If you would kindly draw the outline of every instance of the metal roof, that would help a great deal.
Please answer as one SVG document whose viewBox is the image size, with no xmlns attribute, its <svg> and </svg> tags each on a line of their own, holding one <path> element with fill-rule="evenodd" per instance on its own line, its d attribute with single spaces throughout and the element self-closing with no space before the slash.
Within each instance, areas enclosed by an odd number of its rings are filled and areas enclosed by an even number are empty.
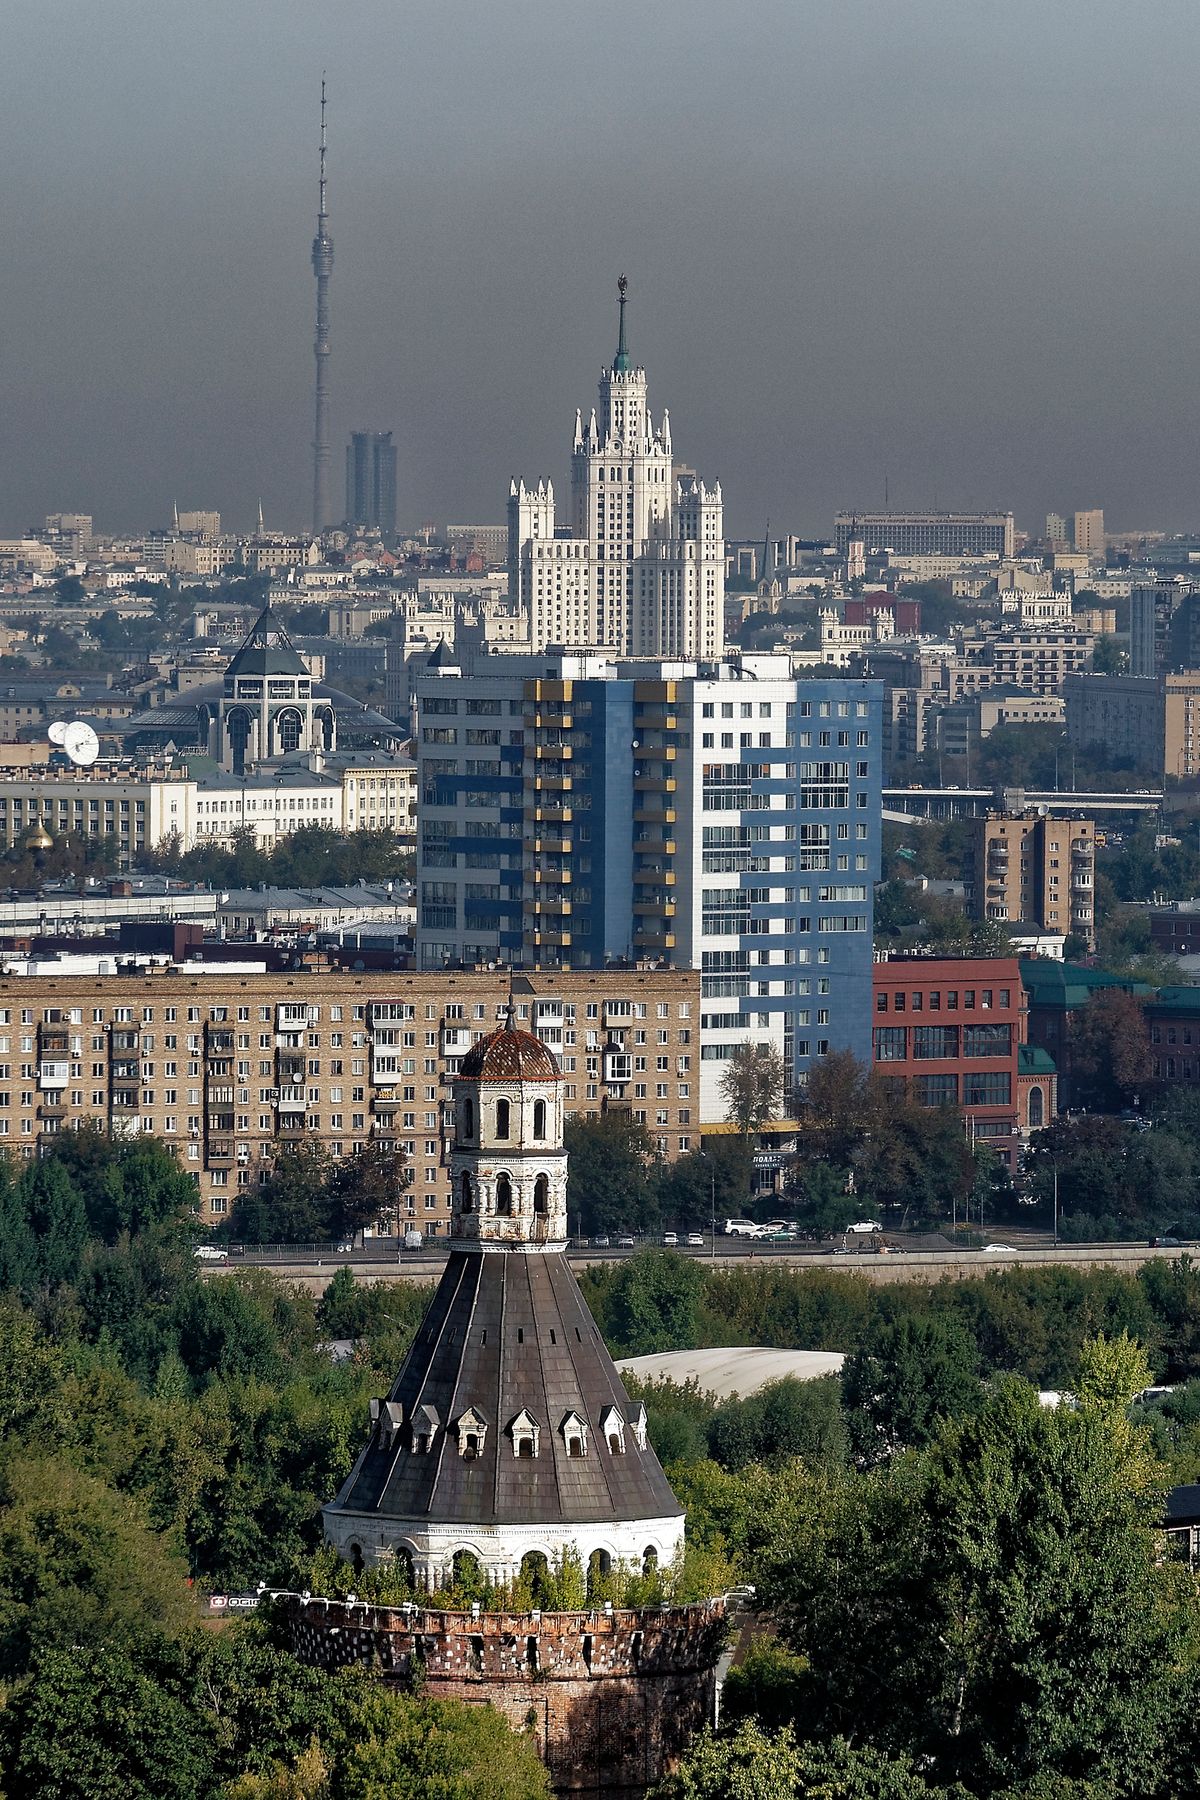
<svg viewBox="0 0 1200 1800">
<path fill-rule="evenodd" d="M 403 1411 L 400 1431 L 376 1431 L 330 1510 L 398 1519 L 469 1525 L 570 1525 L 596 1521 L 677 1518 L 682 1511 L 648 1442 L 643 1450 L 631 1425 L 635 1411 L 563 1254 L 556 1252 L 526 1255 L 455 1250 L 388 1401 Z M 472 1408 L 485 1427 L 477 1456 L 461 1455 L 454 1426 Z M 537 1456 L 517 1456 L 510 1430 L 524 1411 L 540 1430 Z M 617 1409 L 625 1423 L 623 1452 L 611 1448 L 600 1424 L 609 1406 Z M 587 1428 L 585 1453 L 569 1456 L 565 1423 L 574 1414 Z M 413 1449 L 410 1424 L 435 1419 L 429 1452 Z"/>
</svg>

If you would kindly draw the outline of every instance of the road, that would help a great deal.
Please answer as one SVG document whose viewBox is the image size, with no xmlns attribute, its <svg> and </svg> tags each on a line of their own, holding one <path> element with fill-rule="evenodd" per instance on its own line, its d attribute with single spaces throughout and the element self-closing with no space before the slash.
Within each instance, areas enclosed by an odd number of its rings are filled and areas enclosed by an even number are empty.
<svg viewBox="0 0 1200 1800">
<path fill-rule="evenodd" d="M 680 1247 L 679 1254 L 726 1269 L 753 1263 L 799 1269 L 819 1268 L 857 1274 L 876 1282 L 973 1278 L 1014 1266 L 1045 1265 L 1118 1268 L 1133 1272 L 1147 1261 L 1200 1253 L 1195 1246 L 1152 1250 L 1146 1243 L 1054 1245 L 1048 1234 L 1022 1234 L 1011 1252 L 997 1253 L 959 1248 L 937 1237 L 908 1239 L 913 1247 L 881 1253 L 866 1244 L 843 1255 L 822 1244 L 769 1244 L 742 1239 L 717 1238 L 715 1257 L 708 1238 L 703 1249 Z M 250 1248 L 232 1253 L 226 1262 L 201 1264 L 202 1273 L 226 1273 L 245 1267 L 267 1267 L 287 1280 L 316 1291 L 322 1290 L 339 1267 L 348 1266 L 365 1282 L 436 1282 L 445 1267 L 449 1241 L 432 1240 L 419 1252 L 381 1252 L 374 1246 L 342 1253 L 318 1246 Z M 576 1269 L 626 1260 L 640 1249 L 658 1247 L 655 1239 L 632 1247 L 577 1245 L 568 1252 Z"/>
</svg>

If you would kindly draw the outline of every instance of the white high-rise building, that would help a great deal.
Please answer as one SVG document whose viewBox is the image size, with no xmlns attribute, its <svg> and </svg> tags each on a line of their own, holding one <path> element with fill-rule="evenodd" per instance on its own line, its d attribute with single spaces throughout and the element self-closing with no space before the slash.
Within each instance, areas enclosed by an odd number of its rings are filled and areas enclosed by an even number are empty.
<svg viewBox="0 0 1200 1800">
<path fill-rule="evenodd" d="M 534 488 L 517 481 L 511 483 L 508 512 L 510 596 L 528 613 L 532 646 L 603 647 L 631 656 L 717 658 L 723 650 L 724 552 L 721 484 L 709 488 L 693 474 L 673 470 L 669 414 L 656 426 L 649 415 L 645 369 L 633 365 L 626 346 L 624 276 L 619 283 L 620 324 L 617 354 L 599 380 L 599 402 L 585 427 L 581 411 L 576 414 L 572 454 L 570 523 L 565 529 L 557 523 L 553 483 L 542 481 Z"/>
</svg>

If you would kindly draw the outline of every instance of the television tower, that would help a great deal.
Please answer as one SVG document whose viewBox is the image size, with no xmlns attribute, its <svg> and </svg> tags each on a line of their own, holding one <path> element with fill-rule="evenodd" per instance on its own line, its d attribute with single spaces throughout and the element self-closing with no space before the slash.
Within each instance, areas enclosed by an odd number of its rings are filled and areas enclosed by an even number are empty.
<svg viewBox="0 0 1200 1800">
<path fill-rule="evenodd" d="M 328 230 L 326 203 L 326 103 L 325 80 L 322 76 L 319 172 L 319 203 L 317 233 L 312 245 L 312 265 L 317 284 L 316 329 L 314 347 L 316 367 L 313 455 L 313 533 L 320 534 L 331 524 L 330 483 L 331 452 L 328 427 L 329 281 L 333 264 L 333 242 Z"/>
</svg>

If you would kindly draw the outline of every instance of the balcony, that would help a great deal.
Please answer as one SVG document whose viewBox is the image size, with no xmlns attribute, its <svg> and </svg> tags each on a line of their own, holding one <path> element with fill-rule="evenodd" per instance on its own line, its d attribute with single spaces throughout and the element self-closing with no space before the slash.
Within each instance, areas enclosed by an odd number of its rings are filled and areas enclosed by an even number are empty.
<svg viewBox="0 0 1200 1800">
<path fill-rule="evenodd" d="M 50 1031 L 43 1028 L 39 1033 L 39 1053 L 44 1058 L 66 1057 L 69 1053 L 69 1037 L 67 1032 L 56 1029 Z"/>
<path fill-rule="evenodd" d="M 112 1062 L 110 1069 L 111 1078 L 115 1082 L 137 1082 L 140 1078 L 140 1063 L 135 1059 L 130 1060 L 120 1060 Z"/>
<path fill-rule="evenodd" d="M 110 1042 L 111 1051 L 114 1055 L 129 1052 L 137 1052 L 140 1048 L 140 1033 L 136 1031 L 118 1030 L 112 1030 Z"/>
<path fill-rule="evenodd" d="M 39 1068 L 39 1086 L 42 1090 L 61 1089 L 67 1086 L 69 1079 L 69 1061 L 43 1061 Z"/>
<path fill-rule="evenodd" d="M 210 1168 L 232 1167 L 236 1158 L 235 1143 L 228 1139 L 209 1141 L 205 1153 L 205 1165 Z"/>
<path fill-rule="evenodd" d="M 278 1091 L 277 1108 L 281 1114 L 303 1113 L 307 1104 L 306 1088 L 302 1086 L 281 1086 Z"/>
<path fill-rule="evenodd" d="M 207 1033 L 207 1046 L 209 1055 L 232 1055 L 235 1047 L 234 1032 L 227 1030 L 210 1028 Z"/>
<path fill-rule="evenodd" d="M 374 1083 L 393 1085 L 401 1080 L 400 1059 L 398 1055 L 376 1054 L 372 1060 L 371 1076 Z"/>
<path fill-rule="evenodd" d="M 44 1120 L 62 1120 L 67 1114 L 67 1104 L 64 1095 L 47 1095 L 38 1103 L 37 1116 Z"/>
<path fill-rule="evenodd" d="M 210 1112 L 207 1116 L 207 1133 L 210 1138 L 215 1134 L 223 1135 L 232 1133 L 234 1129 L 234 1114 L 230 1112 Z"/>
<path fill-rule="evenodd" d="M 277 1060 L 277 1069 L 278 1079 L 281 1086 L 295 1086 L 304 1082 L 307 1071 L 306 1058 L 281 1054 Z"/>
</svg>

